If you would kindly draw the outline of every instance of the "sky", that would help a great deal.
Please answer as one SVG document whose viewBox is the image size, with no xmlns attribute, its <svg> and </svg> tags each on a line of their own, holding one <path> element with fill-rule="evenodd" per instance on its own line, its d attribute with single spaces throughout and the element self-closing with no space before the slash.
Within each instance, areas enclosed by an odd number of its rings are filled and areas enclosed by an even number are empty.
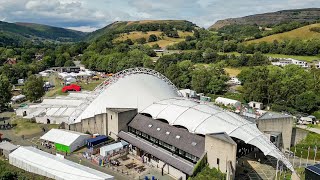
<svg viewBox="0 0 320 180">
<path fill-rule="evenodd" d="M 28 22 L 44 24 L 88 32 L 101 28 L 115 21 L 139 20 L 152 19 L 177 19 L 188 20 L 198 25 L 198 26 L 207 28 L 218 20 L 227 18 L 240 17 L 253 14 L 270 12 L 287 9 L 308 8 L 312 8 L 320 7 L 320 0 L 0 0 L 0 21 L 15 22 Z"/>
</svg>

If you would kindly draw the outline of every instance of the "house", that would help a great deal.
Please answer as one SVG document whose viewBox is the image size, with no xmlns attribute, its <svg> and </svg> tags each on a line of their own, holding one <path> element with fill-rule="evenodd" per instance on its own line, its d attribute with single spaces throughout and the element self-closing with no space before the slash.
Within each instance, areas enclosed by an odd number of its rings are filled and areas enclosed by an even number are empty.
<svg viewBox="0 0 320 180">
<path fill-rule="evenodd" d="M 15 58 L 7 58 L 7 59 L 4 64 L 9 64 L 10 65 L 17 64 L 17 59 Z"/>
<path fill-rule="evenodd" d="M 294 64 L 302 67 L 303 68 L 309 68 L 310 67 L 308 63 L 304 61 L 297 60 L 293 59 L 290 60 L 292 60 L 292 64 Z"/>
<path fill-rule="evenodd" d="M 241 85 L 241 81 L 236 77 L 231 77 L 231 78 L 228 82 L 228 83 L 237 85 Z"/>
<path fill-rule="evenodd" d="M 252 101 L 248 103 L 249 107 L 256 109 L 260 109 L 259 110 L 263 109 L 263 103 L 259 102 Z"/>
<path fill-rule="evenodd" d="M 2 154 L 5 158 L 9 158 L 9 154 L 14 151 L 14 150 L 18 148 L 18 146 L 12 144 L 12 143 L 5 141 L 3 142 L 1 142 L 0 145 L 0 157 Z"/>
</svg>

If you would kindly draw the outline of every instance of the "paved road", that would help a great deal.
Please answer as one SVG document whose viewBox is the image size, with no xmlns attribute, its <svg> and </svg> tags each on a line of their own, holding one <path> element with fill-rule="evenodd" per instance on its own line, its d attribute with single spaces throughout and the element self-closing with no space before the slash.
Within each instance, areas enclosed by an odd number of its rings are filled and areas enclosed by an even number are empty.
<svg viewBox="0 0 320 180">
<path fill-rule="evenodd" d="M 297 125 L 296 127 L 307 130 L 313 132 L 318 133 L 316 134 L 320 134 L 320 129 L 316 128 L 310 128 L 305 125 Z"/>
</svg>

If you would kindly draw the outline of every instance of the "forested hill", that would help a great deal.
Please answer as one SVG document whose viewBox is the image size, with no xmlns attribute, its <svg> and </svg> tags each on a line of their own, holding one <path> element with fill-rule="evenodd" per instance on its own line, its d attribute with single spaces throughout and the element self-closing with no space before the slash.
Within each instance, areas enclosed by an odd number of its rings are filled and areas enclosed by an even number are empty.
<svg viewBox="0 0 320 180">
<path fill-rule="evenodd" d="M 169 34 L 170 33 L 178 30 L 191 32 L 195 27 L 197 27 L 194 23 L 184 20 L 144 20 L 142 21 L 117 21 L 111 24 L 110 24 L 103 28 L 93 32 L 87 35 L 86 39 L 90 41 L 91 40 L 95 40 L 100 37 L 109 33 L 118 34 L 122 33 L 126 33 L 134 31 L 140 31 L 144 32 L 153 31 L 161 31 Z"/>
<path fill-rule="evenodd" d="M 320 19 L 320 8 L 311 8 L 310 9 L 306 9 L 284 10 L 276 12 L 252 15 L 238 18 L 231 18 L 217 21 L 214 25 L 208 28 L 211 29 L 219 29 L 225 26 L 230 25 L 254 25 L 256 24 L 262 26 L 270 25 L 274 25 L 285 22 L 290 22 L 294 21 L 299 22 L 314 22 Z"/>
<path fill-rule="evenodd" d="M 44 25 L 28 23 L 11 23 L 0 21 L 0 42 L 5 45 L 12 44 L 21 43 L 21 41 L 26 40 L 51 40 L 55 41 L 68 42 L 77 41 L 84 37 L 87 34 L 82 32 L 61 28 Z"/>
</svg>

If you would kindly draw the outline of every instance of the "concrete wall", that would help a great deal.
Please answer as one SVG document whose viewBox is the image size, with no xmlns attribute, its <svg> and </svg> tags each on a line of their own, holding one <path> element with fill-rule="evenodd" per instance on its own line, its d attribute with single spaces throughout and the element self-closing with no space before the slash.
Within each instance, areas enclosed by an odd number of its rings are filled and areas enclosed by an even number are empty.
<svg viewBox="0 0 320 180">
<path fill-rule="evenodd" d="M 72 124 L 68 125 L 66 125 L 66 129 L 68 129 L 72 131 L 75 131 L 84 133 L 88 132 L 92 134 L 96 134 L 97 133 L 101 135 L 108 135 L 107 132 L 107 120 L 106 114 L 98 114 L 100 115 L 95 115 L 95 117 L 84 119 L 79 123 Z"/>
<path fill-rule="evenodd" d="M 234 169 L 235 172 L 236 164 L 236 158 L 237 146 L 235 142 L 231 144 L 227 142 L 213 137 L 209 135 L 205 135 L 205 150 L 207 153 L 207 158 L 210 168 L 214 168 L 219 169 L 222 173 L 226 173 L 227 175 L 227 179 L 233 179 L 234 177 L 234 172 L 230 172 L 230 169 Z M 228 167 L 231 165 L 227 162 L 231 162 L 232 168 Z M 219 159 L 219 164 L 217 164 L 217 159 Z"/>
<path fill-rule="evenodd" d="M 121 112 L 115 112 L 109 109 L 107 109 L 107 113 L 108 135 L 112 137 L 112 138 L 116 140 L 118 139 L 117 135 L 121 130 L 127 132 L 128 130 L 128 124 L 137 114 L 137 110 L 135 109 L 127 111 Z"/>
<path fill-rule="evenodd" d="M 306 130 L 298 128 L 293 128 L 292 134 L 291 145 L 291 146 L 295 146 L 294 145 L 299 143 L 300 142 L 304 139 L 305 139 L 309 132 Z"/>
<path fill-rule="evenodd" d="M 109 109 L 107 109 L 106 113 L 100 114 L 95 116 L 91 118 L 84 119 L 79 123 L 67 125 L 66 126 L 65 128 L 70 130 L 84 133 L 88 132 L 92 134 L 96 134 L 97 133 L 101 135 L 111 136 L 110 137 L 116 140 L 118 139 L 117 134 L 122 130 L 127 132 L 128 130 L 128 124 L 134 117 L 137 113 L 137 110 L 135 109 L 118 113 Z"/>
<path fill-rule="evenodd" d="M 282 140 L 280 145 L 280 149 L 284 150 L 290 148 L 291 142 L 292 132 L 294 120 L 293 118 L 282 118 L 278 119 L 268 119 L 264 120 L 258 119 L 257 122 L 258 129 L 263 132 L 272 131 L 277 132 L 281 132 L 282 136 Z"/>
</svg>

